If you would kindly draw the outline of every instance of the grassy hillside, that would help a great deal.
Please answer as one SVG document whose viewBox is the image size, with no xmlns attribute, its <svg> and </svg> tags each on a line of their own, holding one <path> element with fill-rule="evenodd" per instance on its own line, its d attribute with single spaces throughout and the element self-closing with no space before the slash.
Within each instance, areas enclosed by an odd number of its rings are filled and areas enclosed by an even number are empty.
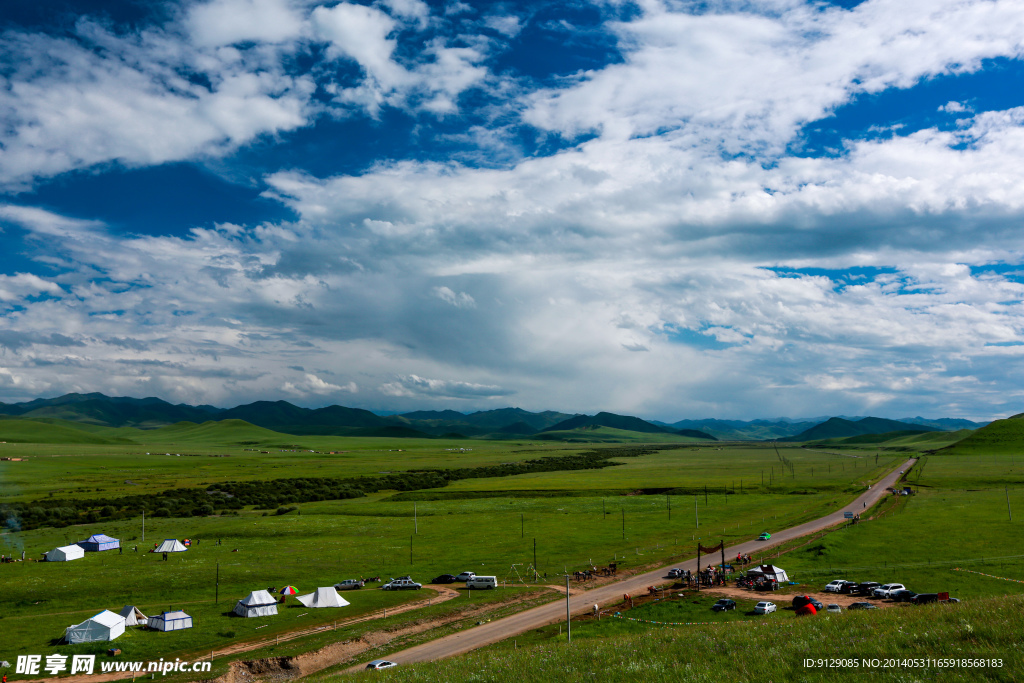
<svg viewBox="0 0 1024 683">
<path fill-rule="evenodd" d="M 1024 448 L 1024 414 L 1005 419 L 996 421 L 974 432 L 966 438 L 947 448 L 942 449 L 939 453 L 951 455 L 963 455 L 987 453 L 1002 453 L 1021 452 Z"/>
<path fill-rule="evenodd" d="M 707 443 L 707 440 L 665 432 L 641 432 L 631 431 L 602 426 L 585 426 L 568 430 L 546 431 L 533 435 L 530 439 L 545 440 L 553 440 L 575 442 L 585 442 L 606 443 L 613 442 L 636 443 L 679 443 L 694 442 Z"/>
<path fill-rule="evenodd" d="M 119 444 L 132 443 L 128 439 L 106 436 L 70 427 L 57 421 L 40 421 L 17 419 L 0 419 L 0 441 L 11 443 L 68 444 Z"/>
<path fill-rule="evenodd" d="M 256 426 L 242 420 L 231 419 L 219 421 L 208 421 L 201 424 L 182 422 L 162 428 L 140 432 L 135 440 L 141 443 L 164 443 L 168 442 L 183 443 L 234 444 L 251 443 L 255 444 L 269 441 L 284 444 L 296 441 L 296 437 Z"/>
</svg>

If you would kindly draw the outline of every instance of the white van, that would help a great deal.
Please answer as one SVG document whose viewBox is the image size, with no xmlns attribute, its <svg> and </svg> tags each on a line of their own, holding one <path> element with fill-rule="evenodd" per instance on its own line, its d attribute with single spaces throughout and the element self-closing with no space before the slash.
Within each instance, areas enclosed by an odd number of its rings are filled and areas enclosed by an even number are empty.
<svg viewBox="0 0 1024 683">
<path fill-rule="evenodd" d="M 466 588 L 471 589 L 493 589 L 497 587 L 497 581 L 495 576 L 479 576 L 474 576 L 474 577 L 466 582 Z"/>
</svg>

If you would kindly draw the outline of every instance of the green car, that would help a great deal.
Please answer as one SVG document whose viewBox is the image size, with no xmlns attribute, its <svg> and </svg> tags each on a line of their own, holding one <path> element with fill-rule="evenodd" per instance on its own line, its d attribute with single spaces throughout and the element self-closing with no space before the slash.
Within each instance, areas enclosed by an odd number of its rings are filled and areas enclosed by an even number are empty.
<svg viewBox="0 0 1024 683">
<path fill-rule="evenodd" d="M 771 538 L 771 534 L 768 532 L 764 532 L 759 536 L 758 540 L 768 540 Z"/>
</svg>

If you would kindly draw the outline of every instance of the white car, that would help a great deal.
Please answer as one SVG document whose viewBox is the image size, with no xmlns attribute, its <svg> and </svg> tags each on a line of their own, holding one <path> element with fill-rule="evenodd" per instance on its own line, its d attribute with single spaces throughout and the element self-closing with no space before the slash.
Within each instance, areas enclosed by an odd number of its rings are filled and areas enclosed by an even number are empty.
<svg viewBox="0 0 1024 683">
<path fill-rule="evenodd" d="M 397 666 L 397 663 L 391 661 L 385 660 L 374 660 L 367 664 L 366 669 L 373 670 L 383 669 L 390 668 Z"/>
<path fill-rule="evenodd" d="M 834 613 L 842 613 L 842 607 L 837 604 L 833 603 L 827 605 L 827 612 Z"/>
<path fill-rule="evenodd" d="M 827 592 L 839 593 L 844 585 L 849 582 L 846 580 L 834 580 L 825 586 L 823 590 Z"/>
<path fill-rule="evenodd" d="M 352 579 L 348 579 L 334 585 L 336 590 L 343 590 L 360 589 L 365 585 L 363 581 Z"/>
<path fill-rule="evenodd" d="M 766 601 L 762 601 L 757 603 L 754 608 L 754 612 L 757 614 L 768 614 L 776 611 L 777 607 L 774 603 Z"/>
<path fill-rule="evenodd" d="M 407 578 L 403 578 L 399 579 L 394 579 L 381 587 L 382 590 L 418 590 L 422 588 L 422 585 Z"/>
<path fill-rule="evenodd" d="M 905 590 L 905 586 L 903 584 L 895 583 L 888 583 L 874 589 L 872 593 L 873 597 L 880 598 L 890 598 L 898 591 Z"/>
<path fill-rule="evenodd" d="M 465 571 L 456 576 L 456 581 L 462 582 L 468 581 L 476 576 L 474 572 L 469 571 Z"/>
</svg>

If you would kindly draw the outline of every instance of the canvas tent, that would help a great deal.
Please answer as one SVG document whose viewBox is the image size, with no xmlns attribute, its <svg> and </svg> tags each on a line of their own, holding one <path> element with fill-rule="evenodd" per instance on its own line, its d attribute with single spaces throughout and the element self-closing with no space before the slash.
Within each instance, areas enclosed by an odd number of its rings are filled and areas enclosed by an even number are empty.
<svg viewBox="0 0 1024 683">
<path fill-rule="evenodd" d="M 180 630 L 185 629 L 192 628 L 193 624 L 191 616 L 180 610 L 176 611 L 166 612 L 148 618 L 147 623 L 149 628 L 162 631 Z"/>
<path fill-rule="evenodd" d="M 301 602 L 304 606 L 313 608 L 342 607 L 351 604 L 339 595 L 333 586 L 317 588 L 315 592 L 305 595 L 297 596 L 297 600 Z"/>
<path fill-rule="evenodd" d="M 79 545 L 71 545 L 69 546 L 59 547 L 46 553 L 46 561 L 50 562 L 59 561 L 69 561 L 84 558 L 84 551 Z"/>
<path fill-rule="evenodd" d="M 112 641 L 124 633 L 125 627 L 125 619 L 119 615 L 104 609 L 96 615 L 76 625 L 69 626 L 65 633 L 65 640 L 70 644 L 104 641 Z"/>
<path fill-rule="evenodd" d="M 176 539 L 165 539 L 161 544 L 152 551 L 156 553 L 177 552 L 184 552 L 188 550 L 188 548 Z"/>
<path fill-rule="evenodd" d="M 147 618 L 136 606 L 127 605 L 119 612 L 120 616 L 124 618 L 126 626 L 135 626 L 140 625 L 145 626 L 147 623 Z"/>
<path fill-rule="evenodd" d="M 246 598 L 238 601 L 233 611 L 236 614 L 243 617 L 256 617 L 277 615 L 277 605 L 275 597 L 265 590 L 252 591 Z"/>
<path fill-rule="evenodd" d="M 760 576 L 769 579 L 774 579 L 781 583 L 789 580 L 787 573 L 784 570 L 773 565 L 768 564 L 753 568 L 748 571 L 748 576 L 756 578 Z"/>
<path fill-rule="evenodd" d="M 118 549 L 120 545 L 119 539 L 112 538 L 103 534 L 96 534 L 83 541 L 77 543 L 82 549 L 88 552 L 94 552 Z"/>
</svg>

